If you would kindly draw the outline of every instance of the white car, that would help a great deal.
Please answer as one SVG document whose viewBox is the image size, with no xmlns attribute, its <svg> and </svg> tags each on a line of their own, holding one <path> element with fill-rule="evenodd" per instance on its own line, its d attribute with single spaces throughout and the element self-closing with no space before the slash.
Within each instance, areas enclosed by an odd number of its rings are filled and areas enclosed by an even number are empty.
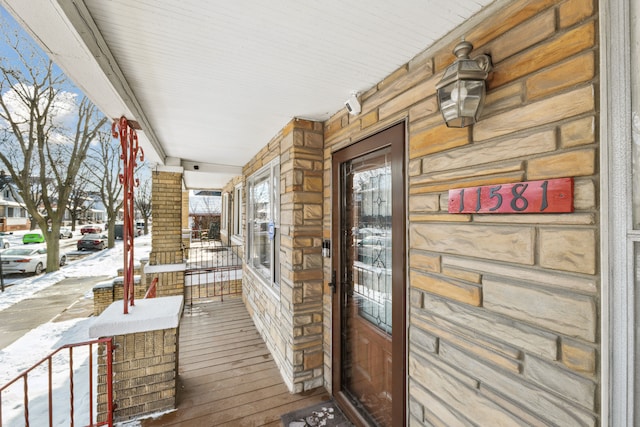
<svg viewBox="0 0 640 427">
<path fill-rule="evenodd" d="M 9 248 L 10 246 L 8 239 L 2 236 L 0 236 L 0 250 Z"/>
<path fill-rule="evenodd" d="M 73 232 L 72 232 L 70 227 L 61 227 L 60 230 L 60 239 L 67 238 L 72 238 L 73 236 Z"/>
<path fill-rule="evenodd" d="M 41 274 L 46 267 L 47 259 L 47 250 L 45 246 L 36 247 L 30 246 L 28 247 L 19 247 L 6 249 L 0 253 L 0 257 L 2 261 L 2 270 L 3 274 L 20 273 L 30 273 Z M 61 266 L 65 265 L 67 260 L 66 254 L 61 254 L 59 264 Z"/>
</svg>

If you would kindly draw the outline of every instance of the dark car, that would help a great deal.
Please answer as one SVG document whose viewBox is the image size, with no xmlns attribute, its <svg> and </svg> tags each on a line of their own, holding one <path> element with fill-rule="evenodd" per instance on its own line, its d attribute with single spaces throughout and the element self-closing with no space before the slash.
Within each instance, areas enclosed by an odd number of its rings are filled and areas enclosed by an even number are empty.
<svg viewBox="0 0 640 427">
<path fill-rule="evenodd" d="M 117 239 L 123 239 L 123 235 L 124 231 L 123 230 L 124 224 L 120 223 L 116 223 L 114 229 L 114 238 Z M 136 223 L 136 227 L 133 233 L 134 237 L 142 236 L 143 232 L 143 228 L 139 228 L 137 224 Z"/>
<path fill-rule="evenodd" d="M 106 241 L 107 237 L 105 235 L 95 234 L 85 234 L 77 243 L 77 250 L 103 250 L 106 246 Z"/>
<path fill-rule="evenodd" d="M 98 234 L 102 232 L 102 230 L 101 226 L 97 225 L 86 225 L 81 228 L 81 234 L 85 235 L 86 234 Z"/>
</svg>

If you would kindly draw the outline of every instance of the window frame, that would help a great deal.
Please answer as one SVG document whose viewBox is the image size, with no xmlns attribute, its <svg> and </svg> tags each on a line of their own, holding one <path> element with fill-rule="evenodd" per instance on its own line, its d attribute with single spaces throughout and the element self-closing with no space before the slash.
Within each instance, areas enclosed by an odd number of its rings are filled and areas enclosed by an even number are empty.
<svg viewBox="0 0 640 427">
<path fill-rule="evenodd" d="M 242 237 L 243 235 L 242 219 L 243 193 L 243 184 L 239 184 L 234 187 L 232 208 L 231 217 L 231 235 L 237 237 Z"/>
<path fill-rule="evenodd" d="M 229 195 L 227 192 L 223 192 L 221 199 L 221 219 L 220 230 L 226 232 L 228 235 L 228 217 Z"/>
<path fill-rule="evenodd" d="M 280 264 L 279 260 L 280 244 L 280 165 L 279 158 L 276 158 L 247 178 L 247 183 L 246 203 L 247 209 L 246 232 L 247 241 L 246 262 L 249 269 L 278 297 L 280 288 Z M 269 205 L 266 220 L 267 225 L 273 223 L 274 231 L 273 239 L 269 240 L 268 244 L 260 247 L 269 247 L 269 253 L 263 258 L 262 253 L 256 258 L 256 210 L 255 193 L 256 183 L 261 184 L 267 182 L 268 201 Z M 264 264 L 268 257 L 268 269 Z M 260 223 L 264 226 L 264 218 Z"/>
</svg>

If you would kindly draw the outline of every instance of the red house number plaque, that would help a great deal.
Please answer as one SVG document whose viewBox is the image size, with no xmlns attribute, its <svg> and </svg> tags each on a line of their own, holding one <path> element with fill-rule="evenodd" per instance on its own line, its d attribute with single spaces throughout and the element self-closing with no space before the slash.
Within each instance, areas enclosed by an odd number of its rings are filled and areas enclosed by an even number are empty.
<svg viewBox="0 0 640 427">
<path fill-rule="evenodd" d="M 556 179 L 524 182 L 498 185 L 473 187 L 449 190 L 448 213 L 455 213 L 566 213 L 573 212 L 573 177 Z"/>
</svg>

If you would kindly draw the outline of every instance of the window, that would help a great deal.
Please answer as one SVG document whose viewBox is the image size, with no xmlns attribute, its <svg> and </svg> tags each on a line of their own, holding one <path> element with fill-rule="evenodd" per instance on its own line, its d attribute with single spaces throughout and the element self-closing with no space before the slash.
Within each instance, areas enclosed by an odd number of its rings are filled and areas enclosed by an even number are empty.
<svg viewBox="0 0 640 427">
<path fill-rule="evenodd" d="M 242 185 L 237 185 L 234 189 L 233 207 L 232 220 L 232 234 L 238 236 L 242 236 L 242 216 L 241 218 L 242 210 L 242 204 L 243 200 L 242 193 Z"/>
<path fill-rule="evenodd" d="M 279 214 L 280 194 L 279 185 L 280 173 L 279 162 L 275 160 L 261 169 L 248 179 L 247 185 L 248 209 L 247 229 L 248 233 L 248 265 L 253 270 L 275 289 L 279 288 L 279 277 L 280 273 L 279 262 L 280 238 L 279 231 Z"/>
</svg>

